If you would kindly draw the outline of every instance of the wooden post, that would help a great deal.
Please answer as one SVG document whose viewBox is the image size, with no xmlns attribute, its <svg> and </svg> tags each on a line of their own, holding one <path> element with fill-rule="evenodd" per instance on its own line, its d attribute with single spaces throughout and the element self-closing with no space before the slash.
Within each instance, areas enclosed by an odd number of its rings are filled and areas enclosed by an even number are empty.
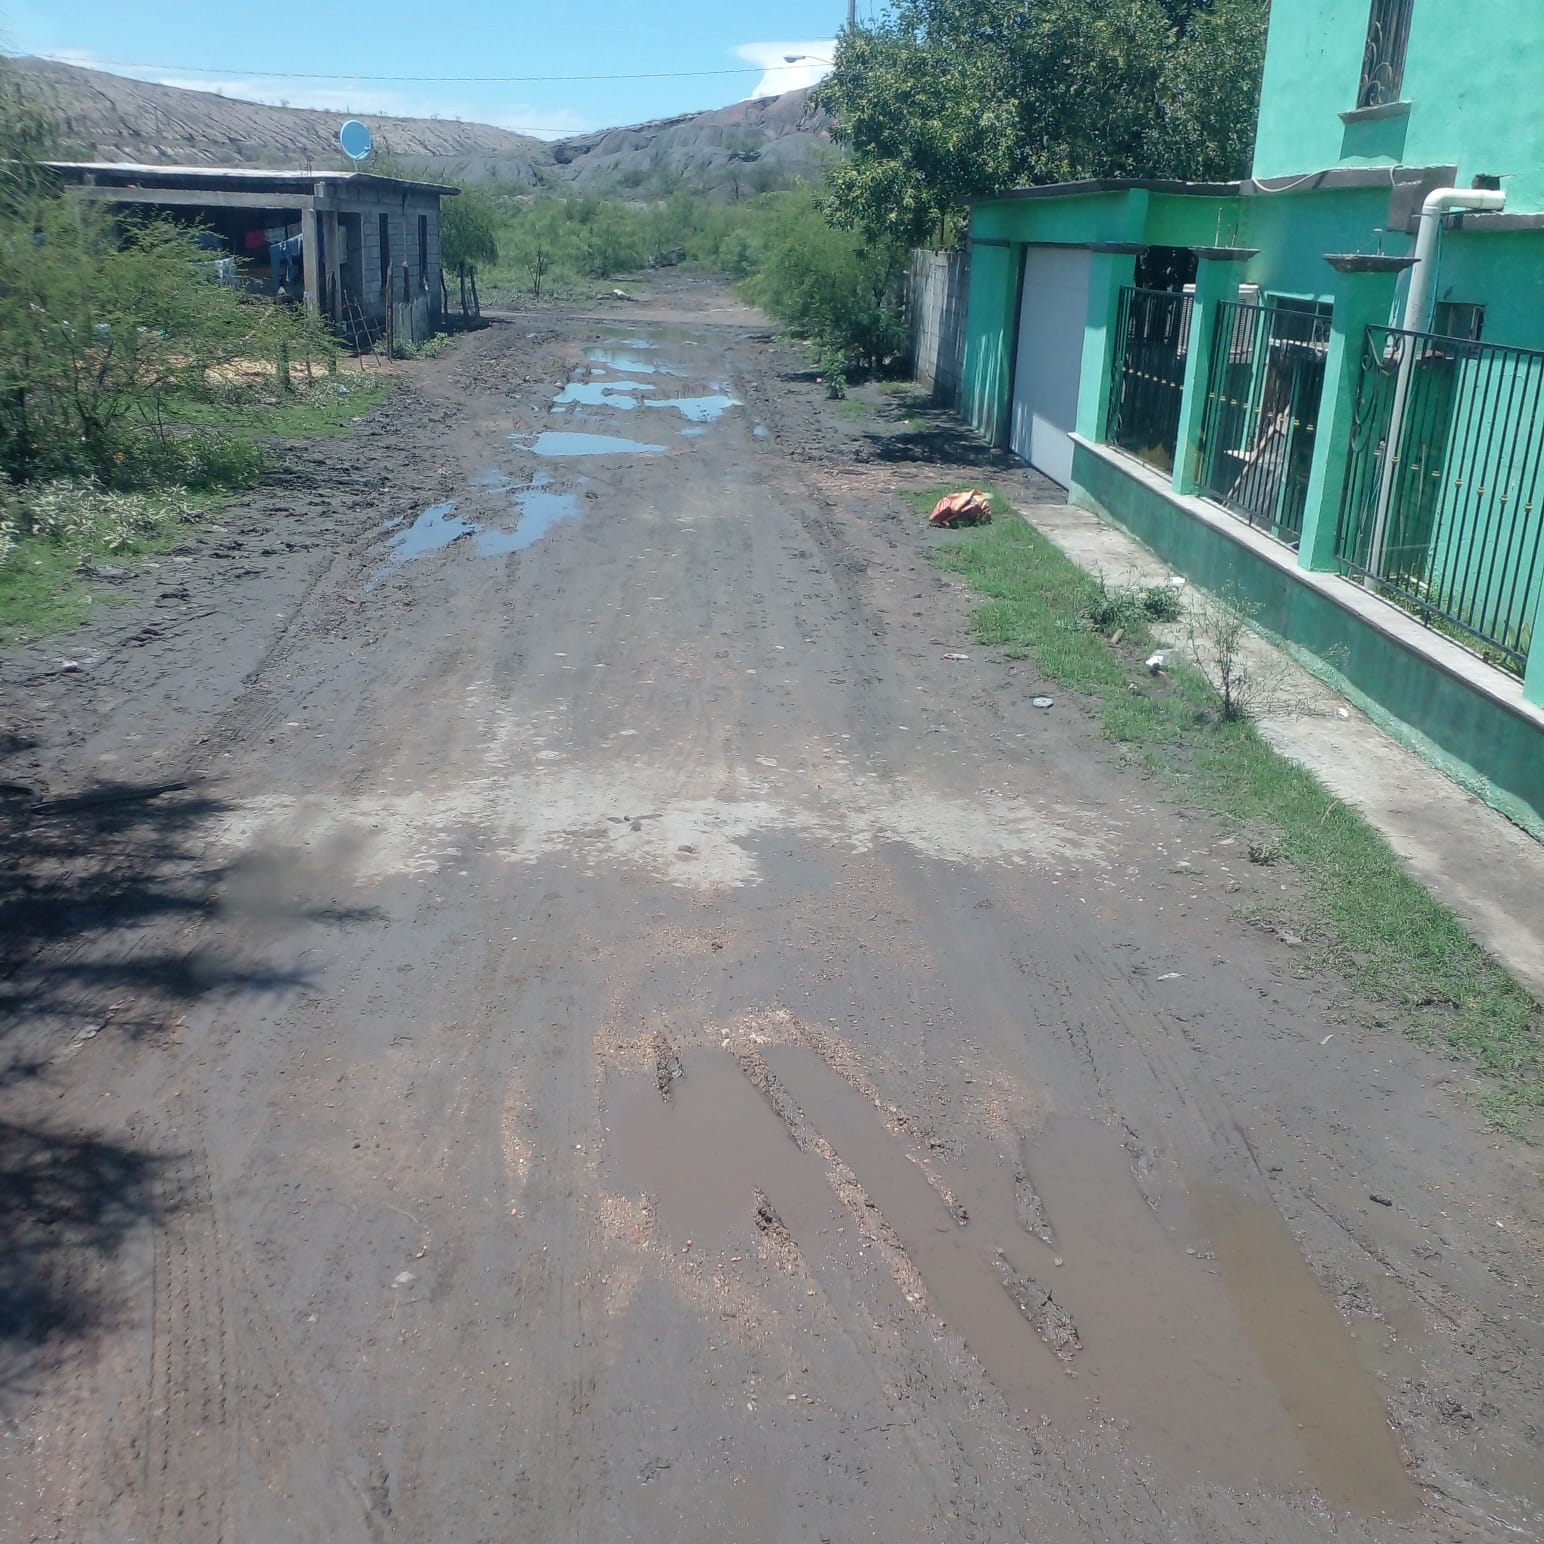
<svg viewBox="0 0 1544 1544">
<path fill-rule="evenodd" d="M 395 357 L 395 303 L 394 288 L 389 281 L 384 287 L 385 313 L 385 332 L 386 356 L 388 360 Z"/>
<path fill-rule="evenodd" d="M 281 340 L 278 345 L 276 365 L 276 378 L 280 393 L 288 393 L 291 388 L 289 346 L 287 340 Z"/>
<path fill-rule="evenodd" d="M 464 262 L 459 265 L 460 297 L 460 303 L 463 320 L 467 319 L 469 315 L 466 282 L 466 266 Z"/>
<path fill-rule="evenodd" d="M 473 310 L 473 315 L 480 320 L 480 300 L 477 290 L 475 264 L 470 270 Z"/>
</svg>

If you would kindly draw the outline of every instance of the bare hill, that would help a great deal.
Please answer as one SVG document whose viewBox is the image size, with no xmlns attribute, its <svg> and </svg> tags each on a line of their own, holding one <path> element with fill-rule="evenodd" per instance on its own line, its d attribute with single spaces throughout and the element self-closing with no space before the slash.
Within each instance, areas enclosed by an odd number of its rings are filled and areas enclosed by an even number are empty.
<svg viewBox="0 0 1544 1544">
<path fill-rule="evenodd" d="M 678 183 L 723 197 L 736 197 L 784 182 L 822 157 L 829 143 L 828 123 L 808 110 L 806 90 L 711 111 L 581 135 L 550 143 L 489 125 L 455 120 L 358 115 L 395 156 L 437 178 L 528 186 L 569 184 L 596 193 L 645 193 Z M 22 56 L 9 62 L 20 91 L 50 112 L 70 153 L 92 159 L 163 164 L 298 167 L 339 165 L 336 134 L 344 113 L 252 103 L 214 93 L 159 85 L 52 61 Z"/>
</svg>

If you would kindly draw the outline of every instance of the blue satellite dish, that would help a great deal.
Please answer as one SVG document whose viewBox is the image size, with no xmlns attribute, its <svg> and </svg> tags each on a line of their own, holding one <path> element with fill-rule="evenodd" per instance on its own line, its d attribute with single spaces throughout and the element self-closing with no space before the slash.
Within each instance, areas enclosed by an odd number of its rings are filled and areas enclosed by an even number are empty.
<svg viewBox="0 0 1544 1544">
<path fill-rule="evenodd" d="M 344 153 L 354 162 L 362 162 L 370 156 L 373 146 L 371 135 L 366 126 L 359 121 L 351 119 L 343 124 L 339 133 L 339 142 Z"/>
</svg>

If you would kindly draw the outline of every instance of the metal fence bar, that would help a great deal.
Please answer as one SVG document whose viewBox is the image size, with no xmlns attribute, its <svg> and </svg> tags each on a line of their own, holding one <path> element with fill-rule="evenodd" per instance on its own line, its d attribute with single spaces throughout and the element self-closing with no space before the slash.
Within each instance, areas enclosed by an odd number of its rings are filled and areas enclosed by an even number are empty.
<svg viewBox="0 0 1544 1544">
<path fill-rule="evenodd" d="M 1367 331 L 1336 541 L 1340 569 L 1433 627 L 1478 650 L 1483 657 L 1520 675 L 1532 644 L 1531 627 L 1544 582 L 1544 352 L 1374 326 Z M 1403 413 L 1396 424 L 1393 381 L 1403 375 L 1407 381 Z"/>
<path fill-rule="evenodd" d="M 1193 304 L 1192 297 L 1181 292 L 1149 290 L 1126 285 L 1121 292 L 1117 318 L 1106 439 L 1166 473 L 1173 469 L 1181 410 Z"/>
<path fill-rule="evenodd" d="M 1314 312 L 1227 301 L 1219 302 L 1200 438 L 1201 486 L 1209 497 L 1277 539 L 1296 547 L 1301 533 L 1329 340 L 1329 319 Z"/>
</svg>

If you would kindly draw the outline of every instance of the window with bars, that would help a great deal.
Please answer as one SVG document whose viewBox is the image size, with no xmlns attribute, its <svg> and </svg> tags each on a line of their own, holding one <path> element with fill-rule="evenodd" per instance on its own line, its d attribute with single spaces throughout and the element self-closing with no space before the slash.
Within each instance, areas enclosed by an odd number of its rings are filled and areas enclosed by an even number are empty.
<svg viewBox="0 0 1544 1544">
<path fill-rule="evenodd" d="M 1359 110 L 1399 102 L 1414 0 L 1372 0 L 1357 106 Z"/>
</svg>

